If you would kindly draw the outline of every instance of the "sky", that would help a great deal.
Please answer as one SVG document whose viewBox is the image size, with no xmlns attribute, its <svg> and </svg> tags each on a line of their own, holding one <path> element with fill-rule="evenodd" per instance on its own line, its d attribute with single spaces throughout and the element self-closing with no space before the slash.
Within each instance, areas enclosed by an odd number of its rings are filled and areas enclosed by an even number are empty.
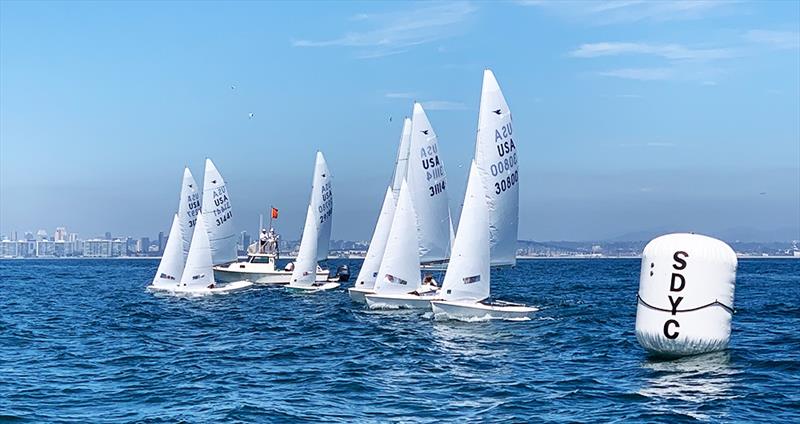
<svg viewBox="0 0 800 424">
<path fill-rule="evenodd" d="M 4 2 L 0 2 L 0 233 L 65 227 L 85 238 L 105 233 L 141 237 L 167 231 L 176 208 L 183 167 L 188 165 L 199 182 L 205 157 L 212 158 L 228 183 L 237 227 L 253 234 L 260 214 L 272 204 L 281 210 L 277 228 L 288 239 L 299 238 L 308 202 L 315 151 L 323 150 L 334 177 L 333 239 L 369 240 L 392 171 L 403 119 L 416 99 L 423 104 L 438 136 L 454 218 L 459 212 L 475 141 L 482 69 L 494 70 L 513 114 L 520 169 L 520 240 L 610 240 L 651 232 L 686 231 L 760 241 L 800 239 L 800 2 L 617 1 L 613 2 L 291 2 Z"/>
</svg>

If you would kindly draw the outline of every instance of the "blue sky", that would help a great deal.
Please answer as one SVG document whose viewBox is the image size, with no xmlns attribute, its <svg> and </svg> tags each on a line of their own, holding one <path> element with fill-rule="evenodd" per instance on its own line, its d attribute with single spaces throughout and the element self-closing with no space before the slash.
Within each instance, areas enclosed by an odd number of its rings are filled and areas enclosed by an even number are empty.
<svg viewBox="0 0 800 424">
<path fill-rule="evenodd" d="M 522 2 L 496 3 L 309 2 L 305 3 L 0 2 L 0 232 L 53 229 L 60 225 L 87 237 L 107 231 L 138 236 L 169 230 L 184 164 L 201 180 L 203 159 L 211 156 L 229 183 L 238 226 L 253 232 L 259 211 L 272 203 L 281 209 L 279 228 L 289 239 L 299 235 L 307 202 L 315 150 L 323 150 L 336 180 L 333 238 L 368 239 L 391 173 L 403 117 L 415 99 L 424 103 L 440 141 L 454 213 L 457 217 L 475 137 L 482 68 L 493 68 L 513 111 L 520 158 L 521 204 L 520 239 L 587 240 L 611 238 L 631 232 L 687 230 L 738 238 L 800 238 L 800 2 Z"/>
</svg>

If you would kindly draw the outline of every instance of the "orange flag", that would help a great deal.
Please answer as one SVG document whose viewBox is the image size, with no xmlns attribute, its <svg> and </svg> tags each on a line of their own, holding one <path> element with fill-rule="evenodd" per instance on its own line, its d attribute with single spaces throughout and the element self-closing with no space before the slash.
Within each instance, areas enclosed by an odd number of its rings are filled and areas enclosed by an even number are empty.
<svg viewBox="0 0 800 424">
<path fill-rule="evenodd" d="M 272 208 L 271 213 L 272 219 L 277 219 L 278 217 L 278 209 L 273 207 Z"/>
</svg>

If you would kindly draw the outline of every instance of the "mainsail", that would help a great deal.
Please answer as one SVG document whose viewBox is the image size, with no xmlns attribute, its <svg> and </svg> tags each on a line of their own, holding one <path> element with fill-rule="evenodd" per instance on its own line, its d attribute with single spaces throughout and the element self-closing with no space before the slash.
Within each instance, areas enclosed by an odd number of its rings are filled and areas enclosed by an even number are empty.
<svg viewBox="0 0 800 424">
<path fill-rule="evenodd" d="M 318 220 L 311 205 L 310 204 L 307 213 L 302 237 L 297 257 L 294 262 L 294 268 L 290 280 L 290 286 L 310 287 L 315 283 L 317 262 L 317 246 L 318 240 L 316 230 L 318 227 Z"/>
<path fill-rule="evenodd" d="M 387 190 L 376 226 L 365 258 L 356 281 L 356 287 L 366 289 L 373 288 L 382 259 L 394 215 L 398 197 L 402 184 L 406 178 L 408 165 L 411 130 L 411 119 L 406 117 L 404 121 L 391 185 Z"/>
<path fill-rule="evenodd" d="M 391 228 L 396 206 L 392 191 L 392 187 L 388 187 L 385 196 L 375 229 L 365 258 L 361 267 L 357 278 L 355 287 L 359 288 L 368 289 L 373 288 L 375 283 L 384 253 Z"/>
<path fill-rule="evenodd" d="M 453 247 L 452 253 L 440 293 L 443 299 L 458 301 L 462 300 L 480 301 L 490 297 L 490 279 L 488 215 L 486 205 L 486 199 L 476 163 L 472 162 L 460 220 Z"/>
<path fill-rule="evenodd" d="M 197 223 L 194 228 L 193 236 L 185 267 L 182 274 L 180 282 L 181 288 L 193 290 L 206 288 L 214 282 L 211 248 L 209 236 L 206 230 L 205 219 L 206 213 L 198 214 Z"/>
<path fill-rule="evenodd" d="M 314 208 L 315 219 L 317 223 L 317 236 L 316 257 L 317 261 L 322 261 L 327 259 L 329 250 L 332 222 L 333 203 L 331 181 L 332 179 L 325 159 L 322 153 L 318 151 L 316 156 L 310 207 Z"/>
<path fill-rule="evenodd" d="M 421 287 L 420 274 L 420 261 L 417 251 L 418 247 L 416 234 L 415 212 L 408 183 L 403 181 L 390 231 L 374 288 L 376 293 L 385 294 L 403 294 L 417 291 Z"/>
<path fill-rule="evenodd" d="M 182 276 L 185 261 L 182 250 L 182 246 L 180 222 L 178 215 L 174 215 L 171 227 L 167 241 L 158 269 L 152 283 L 153 286 L 160 289 L 172 289 L 177 288 Z"/>
<path fill-rule="evenodd" d="M 416 221 L 420 260 L 424 263 L 443 261 L 449 257 L 450 225 L 449 207 L 446 188 L 447 184 L 443 164 L 440 158 L 437 137 L 420 103 L 414 103 L 410 142 L 410 151 L 407 178 L 413 204 L 416 211 Z"/>
<path fill-rule="evenodd" d="M 408 167 L 411 132 L 411 119 L 406 117 L 404 120 L 396 161 L 392 184 L 392 189 L 395 201 L 399 195 L 400 188 L 402 183 L 406 178 Z"/>
<path fill-rule="evenodd" d="M 485 188 L 489 215 L 491 258 L 491 265 L 515 265 L 516 255 L 519 215 L 519 181 L 516 144 L 513 137 L 512 116 L 508 106 L 492 71 L 487 69 L 484 74 L 481 96 L 475 154 L 475 161 Z"/>
<path fill-rule="evenodd" d="M 179 235 L 182 242 L 183 261 L 185 262 L 189 250 L 191 239 L 193 235 L 193 228 L 196 222 L 197 216 L 200 212 L 201 208 L 201 197 L 198 191 L 197 185 L 188 167 L 184 169 L 178 214 L 179 220 Z"/>
<path fill-rule="evenodd" d="M 237 239 L 233 225 L 231 204 L 227 186 L 221 175 L 210 159 L 206 159 L 203 192 L 202 212 L 207 229 L 213 263 L 215 265 L 233 262 L 237 260 Z"/>
</svg>

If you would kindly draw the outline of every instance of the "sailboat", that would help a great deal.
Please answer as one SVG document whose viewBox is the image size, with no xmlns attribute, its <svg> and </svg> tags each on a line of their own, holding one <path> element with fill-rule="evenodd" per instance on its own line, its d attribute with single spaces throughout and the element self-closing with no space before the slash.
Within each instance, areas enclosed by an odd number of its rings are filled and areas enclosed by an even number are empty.
<svg viewBox="0 0 800 424">
<path fill-rule="evenodd" d="M 484 188 L 487 201 L 490 253 L 490 266 L 515 265 L 517 244 L 519 213 L 519 180 L 516 145 L 513 135 L 512 116 L 504 96 L 492 71 L 486 68 L 483 76 L 475 153 L 475 162 Z"/>
<path fill-rule="evenodd" d="M 227 264 L 237 260 L 237 239 L 233 222 L 233 217 L 228 188 L 223 178 L 211 160 L 207 158 L 205 164 L 205 170 L 202 201 L 202 212 L 205 216 L 204 220 L 207 226 L 208 237 L 210 241 L 210 248 L 213 265 Z"/>
<path fill-rule="evenodd" d="M 381 209 L 369 246 L 367 253 L 361 267 L 354 286 L 347 291 L 354 302 L 366 303 L 365 294 L 374 293 L 374 286 L 389 235 L 401 186 L 407 174 L 411 128 L 411 120 L 405 117 L 398 150 L 392 184 L 387 189 Z"/>
<path fill-rule="evenodd" d="M 459 319 L 481 318 L 500 319 L 523 319 L 538 309 L 518 304 L 503 302 L 490 303 L 486 301 L 490 296 L 490 276 L 489 213 L 487 209 L 487 201 L 477 165 L 473 160 L 470 170 L 461 218 L 456 235 L 449 264 L 438 299 L 431 301 L 431 307 L 436 317 L 443 316 Z"/>
<path fill-rule="evenodd" d="M 182 276 L 185 260 L 182 250 L 181 228 L 181 224 L 178 214 L 174 215 L 172 224 L 164 251 L 155 276 L 151 284 L 148 288 L 155 290 L 172 290 L 177 288 Z"/>
<path fill-rule="evenodd" d="M 243 289 L 252 286 L 252 282 L 242 281 L 233 282 L 223 285 L 217 283 L 214 278 L 212 259 L 212 250 L 205 220 L 206 213 L 199 213 L 197 219 L 187 260 L 178 285 L 171 291 L 179 293 L 206 294 L 225 293 Z"/>
<path fill-rule="evenodd" d="M 297 290 L 316 291 L 334 289 L 341 285 L 337 282 L 316 282 L 317 265 L 318 261 L 326 259 L 328 254 L 330 237 L 333 205 L 331 186 L 331 176 L 324 157 L 322 153 L 318 151 L 316 157 L 311 196 L 308 208 L 300 246 L 289 283 L 288 288 Z"/>
<path fill-rule="evenodd" d="M 450 236 L 451 226 L 447 190 L 447 183 L 443 165 L 439 152 L 437 137 L 420 103 L 415 103 L 413 107 L 407 180 L 412 195 L 411 197 L 416 213 L 419 256 L 422 266 L 446 262 L 450 253 Z"/>
<path fill-rule="evenodd" d="M 396 209 L 375 284 L 373 293 L 364 295 L 367 305 L 372 309 L 397 309 L 401 308 L 418 309 L 428 308 L 435 294 L 433 290 L 426 291 L 420 277 L 420 259 L 418 253 L 418 244 L 416 230 L 416 214 L 412 199 L 412 194 L 408 184 L 404 181 L 401 188 Z"/>
</svg>

